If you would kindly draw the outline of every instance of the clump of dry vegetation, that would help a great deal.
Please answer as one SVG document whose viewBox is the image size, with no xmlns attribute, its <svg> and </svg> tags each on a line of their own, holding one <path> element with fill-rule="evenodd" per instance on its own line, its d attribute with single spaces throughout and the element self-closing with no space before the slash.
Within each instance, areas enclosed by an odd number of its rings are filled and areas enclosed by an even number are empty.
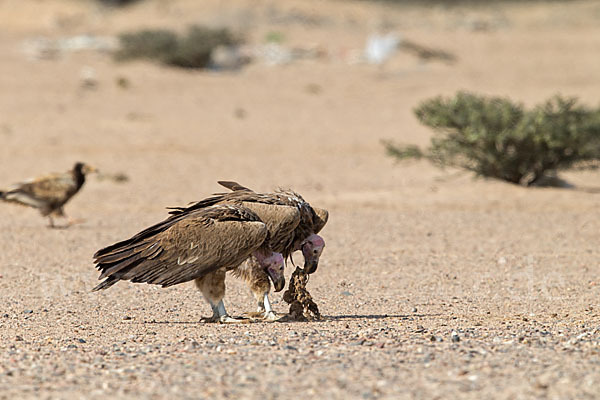
<svg viewBox="0 0 600 400">
<path fill-rule="evenodd" d="M 556 96 L 529 110 L 505 98 L 480 96 L 460 91 L 452 98 L 438 97 L 424 101 L 414 111 L 420 122 L 434 129 L 436 135 L 432 138 L 430 147 L 424 150 L 414 145 L 399 145 L 388 141 L 384 143 L 388 154 L 398 159 L 425 158 L 439 166 L 451 166 L 470 170 L 481 176 L 494 178 L 517 184 L 529 186 L 540 182 L 543 178 L 554 175 L 556 171 L 571 168 L 595 168 L 600 160 L 600 108 L 593 109 L 578 105 L 576 99 Z"/>
<path fill-rule="evenodd" d="M 185 68 L 206 68 L 210 64 L 212 52 L 220 46 L 229 46 L 237 44 L 242 40 L 225 28 L 214 29 L 202 26 L 194 25 L 189 27 L 185 35 L 179 35 L 172 31 L 164 29 L 153 29 L 124 33 L 119 36 L 120 47 L 115 54 L 115 58 L 120 61 L 143 59 L 155 61 L 167 65 Z"/>
</svg>

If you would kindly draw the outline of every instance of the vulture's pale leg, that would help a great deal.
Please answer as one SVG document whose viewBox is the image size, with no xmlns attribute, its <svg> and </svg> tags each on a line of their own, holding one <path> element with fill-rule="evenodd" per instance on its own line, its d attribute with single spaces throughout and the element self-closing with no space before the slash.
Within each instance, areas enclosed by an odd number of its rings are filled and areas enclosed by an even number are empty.
<svg viewBox="0 0 600 400">
<path fill-rule="evenodd" d="M 251 279 L 247 280 L 253 294 L 257 302 L 257 312 L 253 313 L 246 313 L 254 319 L 260 319 L 270 321 L 275 321 L 279 318 L 272 308 L 268 296 L 271 286 L 268 276 L 260 269 L 253 269 L 251 274 Z"/>
<path fill-rule="evenodd" d="M 196 285 L 200 290 L 205 298 L 209 303 L 213 311 L 212 317 L 200 319 L 205 322 L 236 323 L 241 323 L 248 322 L 248 320 L 232 318 L 227 313 L 223 302 L 223 298 L 225 294 L 225 270 L 223 268 L 195 280 Z"/>
<path fill-rule="evenodd" d="M 218 316 L 216 321 L 222 323 L 226 324 L 241 323 L 249 323 L 251 320 L 240 318 L 235 318 L 228 315 L 225 309 L 224 304 L 222 299 L 217 305 L 216 310 L 213 306 L 213 320 L 215 317 L 215 312 Z"/>
<path fill-rule="evenodd" d="M 279 319 L 280 317 L 273 311 L 268 297 L 268 293 L 264 293 L 264 302 L 263 306 L 264 310 L 264 319 L 268 321 L 275 321 Z M 260 305 L 259 303 L 259 307 L 260 309 Z"/>
</svg>

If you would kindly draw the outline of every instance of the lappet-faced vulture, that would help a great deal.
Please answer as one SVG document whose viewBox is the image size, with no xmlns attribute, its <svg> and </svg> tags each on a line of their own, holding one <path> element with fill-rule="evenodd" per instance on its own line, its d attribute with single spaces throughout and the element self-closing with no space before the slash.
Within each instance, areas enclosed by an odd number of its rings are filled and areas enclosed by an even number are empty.
<svg viewBox="0 0 600 400">
<path fill-rule="evenodd" d="M 244 207 L 232 204 L 219 204 L 203 208 L 180 212 L 142 231 L 131 238 L 99 250 L 94 256 L 97 267 L 101 272 L 99 279 L 107 278 L 93 290 L 106 289 L 120 280 L 128 280 L 135 283 L 142 282 L 159 285 L 166 287 L 193 280 L 201 291 L 213 310 L 211 321 L 229 323 L 240 321 L 227 315 L 223 301 L 225 290 L 224 278 L 226 271 L 234 268 L 251 256 L 255 259 L 262 271 L 276 281 L 283 279 L 283 258 L 281 254 L 273 252 L 270 246 L 268 226 L 252 211 Z"/>
<path fill-rule="evenodd" d="M 304 266 L 305 272 L 312 273 L 317 269 L 320 255 L 325 245 L 324 240 L 317 234 L 327 222 L 328 214 L 326 210 L 313 207 L 297 193 L 287 190 L 281 190 L 271 193 L 257 193 L 235 182 L 219 181 L 221 185 L 233 191 L 228 193 L 220 193 L 184 208 L 175 208 L 171 213 L 176 215 L 216 204 L 237 204 L 250 209 L 258 215 L 268 226 L 273 250 L 282 254 L 285 259 L 291 258 L 293 252 L 301 250 L 305 258 Z M 258 304 L 258 314 L 265 319 L 272 320 L 277 318 L 271 307 L 268 297 L 270 289 L 270 281 L 258 264 L 256 259 L 252 257 L 232 272 L 247 282 Z M 282 280 L 273 280 L 276 292 L 282 290 L 286 282 Z"/>
<path fill-rule="evenodd" d="M 98 172 L 95 168 L 80 162 L 77 162 L 72 169 L 64 173 L 55 173 L 27 180 L 23 182 L 16 184 L 4 191 L 0 191 L 0 199 L 7 202 L 11 202 L 39 209 L 42 215 L 49 217 L 49 227 L 55 227 L 54 223 L 53 216 L 66 216 L 63 207 L 81 188 L 85 182 L 86 174 L 93 172 Z M 67 227 L 77 221 L 69 218 Z"/>
</svg>

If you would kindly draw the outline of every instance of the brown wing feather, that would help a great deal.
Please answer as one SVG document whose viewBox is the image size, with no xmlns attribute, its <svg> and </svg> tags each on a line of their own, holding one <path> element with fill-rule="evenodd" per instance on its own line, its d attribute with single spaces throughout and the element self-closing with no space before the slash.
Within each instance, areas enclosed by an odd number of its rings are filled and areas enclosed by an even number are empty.
<svg viewBox="0 0 600 400">
<path fill-rule="evenodd" d="M 234 268 L 263 245 L 268 235 L 267 226 L 252 213 L 240 207 L 224 206 L 217 206 L 195 212 L 175 222 L 166 229 L 132 242 L 123 241 L 123 246 L 96 255 L 97 268 L 102 271 L 101 278 L 106 277 L 105 281 L 98 285 L 94 290 L 105 289 L 120 280 L 128 280 L 161 285 L 166 287 L 192 280 L 223 267 Z"/>
<path fill-rule="evenodd" d="M 327 222 L 328 211 L 320 209 L 315 209 L 296 192 L 289 190 L 279 190 L 274 193 L 257 193 L 234 181 L 218 181 L 220 185 L 233 191 L 232 192 L 216 194 L 208 198 L 195 203 L 187 207 L 174 208 L 169 212 L 175 216 L 221 203 L 242 204 L 248 208 L 253 204 L 263 209 L 282 207 L 292 207 L 300 211 L 300 220 L 296 227 L 285 240 L 271 240 L 271 244 L 274 250 L 280 252 L 286 257 L 294 251 L 302 241 L 314 233 L 318 233 Z M 272 236 L 275 229 L 271 226 L 269 230 Z M 265 215 L 259 213 L 260 218 L 265 219 Z M 287 220 L 281 223 L 286 224 Z"/>
<path fill-rule="evenodd" d="M 329 215 L 327 210 L 314 207 L 313 208 L 315 214 L 313 218 L 313 229 L 315 234 L 319 233 L 328 221 L 328 215 Z"/>
<path fill-rule="evenodd" d="M 255 212 L 259 217 L 267 226 L 269 230 L 271 247 L 274 251 L 282 253 L 286 257 L 289 255 L 287 249 L 289 249 L 292 243 L 294 230 L 296 229 L 301 220 L 300 211 L 295 207 L 283 205 L 278 205 L 250 202 L 242 202 L 243 206 Z"/>
<path fill-rule="evenodd" d="M 232 191 L 248 191 L 253 192 L 252 190 L 246 187 L 245 187 L 234 181 L 218 181 L 217 183 L 226 188 L 231 190 Z"/>
</svg>

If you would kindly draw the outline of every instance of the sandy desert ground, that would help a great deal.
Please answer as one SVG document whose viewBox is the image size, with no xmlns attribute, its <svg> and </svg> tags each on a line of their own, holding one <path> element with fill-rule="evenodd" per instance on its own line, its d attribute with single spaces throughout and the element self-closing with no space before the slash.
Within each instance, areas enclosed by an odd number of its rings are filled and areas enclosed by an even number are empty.
<svg viewBox="0 0 600 400">
<path fill-rule="evenodd" d="M 576 189 L 528 188 L 479 179 L 453 170 L 441 171 L 424 162 L 397 164 L 383 154 L 382 138 L 425 145 L 432 133 L 417 122 L 411 111 L 421 100 L 461 89 L 510 97 L 531 106 L 556 93 L 577 96 L 587 105 L 600 104 L 600 3 L 591 1 L 517 3 L 491 6 L 401 6 L 359 1 L 148 0 L 115 12 L 82 0 L 1 0 L 0 5 L 0 187 L 45 172 L 66 170 L 77 160 L 87 161 L 107 173 L 124 173 L 131 179 L 123 184 L 92 177 L 65 210 L 87 221 L 68 230 L 50 230 L 36 211 L 0 203 L 0 393 L 1 399 L 140 398 L 212 398 L 445 399 L 598 398 L 600 394 L 599 172 L 570 172 L 562 174 Z M 300 191 L 311 204 L 329 209 L 330 219 L 322 234 L 328 244 L 309 287 L 324 316 L 324 321 L 227 325 L 198 323 L 211 310 L 191 283 L 167 289 L 123 282 L 102 293 L 91 293 L 98 275 L 90 258 L 97 249 L 129 236 L 166 216 L 165 207 L 186 204 L 219 190 L 217 179 L 236 180 L 262 192 L 285 186 Z M 284 35 L 284 46 L 320 47 L 322 57 L 273 66 L 259 59 L 237 72 L 184 71 L 142 62 L 119 64 L 100 51 L 69 52 L 50 59 L 33 59 L 22 51 L 24 44 L 39 36 L 54 39 L 82 34 L 109 35 L 143 27 L 182 28 L 191 23 L 229 26 L 246 34 L 250 44 L 262 44 L 269 31 Z M 355 62 L 368 36 L 379 29 L 399 33 L 404 38 L 455 54 L 456 63 L 425 61 L 402 51 L 380 66 Z M 234 315 L 255 308 L 250 292 L 238 281 L 229 277 L 226 304 Z M 272 296 L 277 312 L 288 311 L 278 292 Z M 95 87 L 82 85 L 84 71 L 93 71 Z M 116 84 L 124 79 L 131 83 L 127 89 Z"/>
</svg>

